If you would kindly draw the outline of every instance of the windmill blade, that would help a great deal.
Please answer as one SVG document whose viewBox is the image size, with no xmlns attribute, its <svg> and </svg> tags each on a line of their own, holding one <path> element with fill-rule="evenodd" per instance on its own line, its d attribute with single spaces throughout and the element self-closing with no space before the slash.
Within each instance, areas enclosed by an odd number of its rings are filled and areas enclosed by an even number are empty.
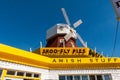
<svg viewBox="0 0 120 80">
<path fill-rule="evenodd" d="M 74 47 L 75 47 L 74 43 L 72 42 L 70 42 L 73 48 Z"/>
<path fill-rule="evenodd" d="M 70 26 L 70 24 L 71 26 L 70 21 L 64 8 L 61 8 L 63 14 L 67 24 Z"/>
<path fill-rule="evenodd" d="M 77 33 L 77 37 L 82 44 L 83 46 L 87 48 L 87 46 L 81 37 L 77 32 L 76 35 Z"/>
<path fill-rule="evenodd" d="M 69 33 L 65 35 L 64 38 L 67 42 L 72 36 L 72 33 Z"/>
<path fill-rule="evenodd" d="M 74 28 L 78 27 L 79 25 L 83 23 L 81 19 L 79 20 L 73 24 Z"/>
</svg>

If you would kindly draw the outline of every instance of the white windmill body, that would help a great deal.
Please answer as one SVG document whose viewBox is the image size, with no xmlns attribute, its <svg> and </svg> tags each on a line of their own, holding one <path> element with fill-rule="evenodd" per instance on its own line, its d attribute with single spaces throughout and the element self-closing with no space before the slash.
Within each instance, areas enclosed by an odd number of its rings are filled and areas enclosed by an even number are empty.
<svg viewBox="0 0 120 80">
<path fill-rule="evenodd" d="M 67 24 L 57 24 L 51 28 L 49 30 L 48 28 L 47 35 L 47 40 L 48 42 L 49 44 L 48 43 L 48 47 L 49 45 L 53 45 L 51 44 L 50 43 L 53 42 L 53 43 L 59 41 L 57 39 L 57 41 L 55 39 L 55 38 L 59 38 L 55 36 L 62 35 L 63 35 L 63 39 L 65 40 L 62 40 L 63 41 L 65 41 L 62 43 L 67 44 L 65 43 L 69 42 L 69 40 L 74 39 L 72 44 L 72 42 L 69 43 L 73 46 L 71 47 L 74 47 L 74 43 L 73 45 L 75 39 L 76 41 L 77 37 L 81 43 L 83 46 L 83 47 L 87 47 L 87 45 L 83 40 L 79 34 L 78 34 L 74 28 L 77 28 L 81 23 L 82 25 L 82 20 L 81 19 L 74 23 L 73 26 L 75 27 L 71 27 L 71 24 L 69 19 L 64 8 L 61 9 Z M 49 47 L 55 47 L 54 45 Z M 57 43 L 56 43 L 56 45 L 59 45 Z M 61 41 L 60 39 L 59 42 L 60 41 L 61 44 Z M 59 47 L 57 46 L 56 47 Z"/>
<path fill-rule="evenodd" d="M 70 33 L 69 26 L 70 25 L 64 24 L 57 24 L 52 27 L 53 28 L 48 29 L 47 34 L 47 40 L 52 37 L 57 35 L 58 34 L 66 34 Z"/>
</svg>

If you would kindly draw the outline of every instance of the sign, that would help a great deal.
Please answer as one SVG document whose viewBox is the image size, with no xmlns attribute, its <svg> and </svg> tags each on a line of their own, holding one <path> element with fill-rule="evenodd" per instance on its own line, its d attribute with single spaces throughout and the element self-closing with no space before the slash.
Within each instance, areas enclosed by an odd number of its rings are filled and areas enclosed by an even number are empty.
<svg viewBox="0 0 120 80">
<path fill-rule="evenodd" d="M 89 53 L 89 48 L 41 48 L 40 50 L 40 54 L 43 55 L 88 55 Z"/>
<path fill-rule="evenodd" d="M 117 15 L 118 20 L 120 20 L 120 0 L 111 0 L 112 3 L 115 11 Z"/>
<path fill-rule="evenodd" d="M 53 58 L 52 61 L 52 63 L 70 63 L 68 64 L 73 63 L 77 63 L 75 64 L 84 63 L 118 63 L 119 62 L 120 64 L 120 59 L 118 58 Z"/>
</svg>

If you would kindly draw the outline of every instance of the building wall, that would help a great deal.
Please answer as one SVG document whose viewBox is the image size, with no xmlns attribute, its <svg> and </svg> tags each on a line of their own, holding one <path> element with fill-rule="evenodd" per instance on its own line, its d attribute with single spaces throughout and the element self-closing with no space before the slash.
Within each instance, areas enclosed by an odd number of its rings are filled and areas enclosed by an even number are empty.
<svg viewBox="0 0 120 80">
<path fill-rule="evenodd" d="M 16 70 L 20 71 L 33 73 L 37 73 L 41 75 L 40 76 L 41 80 L 47 79 L 48 77 L 48 75 L 49 71 L 45 69 L 35 67 L 24 65 L 13 63 L 4 61 L 0 61 L 0 68 L 3 69 L 14 70 L 18 71 Z"/>
<path fill-rule="evenodd" d="M 49 77 L 50 78 L 54 80 L 58 80 L 59 79 L 59 75 L 77 75 L 75 74 L 83 75 L 86 74 L 84 75 L 88 74 L 86 75 L 94 74 L 92 75 L 99 74 L 111 74 L 111 76 L 112 80 L 120 80 L 120 69 L 106 69 L 102 70 L 104 69 L 99 70 L 101 69 L 97 70 L 93 69 L 95 70 L 50 70 L 49 74 L 50 72 Z"/>
<path fill-rule="evenodd" d="M 112 78 L 112 80 L 119 80 L 120 78 L 120 69 L 103 69 L 99 70 L 101 69 L 97 70 L 93 69 L 95 70 L 82 70 L 84 69 L 80 70 L 50 70 L 34 67 L 28 66 L 19 64 L 13 63 L 2 61 L 0 61 L 0 68 L 3 69 L 9 69 L 21 71 L 32 72 L 30 73 L 34 72 L 32 73 L 38 73 L 42 76 L 40 76 L 41 80 L 58 80 L 59 79 L 59 75 L 74 75 L 79 74 L 80 75 L 89 74 L 87 75 L 92 74 L 111 74 Z"/>
</svg>

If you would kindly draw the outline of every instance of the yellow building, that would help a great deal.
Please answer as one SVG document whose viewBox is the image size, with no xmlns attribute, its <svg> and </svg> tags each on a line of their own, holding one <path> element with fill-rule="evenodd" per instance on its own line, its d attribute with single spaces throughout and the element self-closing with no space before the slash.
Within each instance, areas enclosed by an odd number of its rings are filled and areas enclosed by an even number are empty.
<svg viewBox="0 0 120 80">
<path fill-rule="evenodd" d="M 120 72 L 119 67 L 120 69 L 120 58 L 112 58 L 100 57 L 102 58 L 87 56 L 87 55 L 89 48 L 85 48 L 86 55 L 85 53 L 85 55 L 80 54 L 82 55 L 76 54 L 77 55 L 71 54 L 70 55 L 69 53 L 68 58 L 66 53 L 65 55 L 66 57 L 63 57 L 63 54 L 54 54 L 49 56 L 49 54 L 43 56 L 39 54 L 34 54 L 36 53 L 29 52 L 11 47 L 6 45 L 0 44 L 0 57 L 1 79 L 3 80 L 7 79 L 6 80 L 10 79 L 13 80 L 33 79 L 38 79 L 44 80 L 48 79 L 53 80 L 80 80 L 80 78 L 83 80 L 118 80 L 119 78 Z M 70 52 L 74 50 L 74 49 L 79 50 L 84 49 L 84 48 L 73 48 L 75 49 L 69 48 L 48 48 L 51 50 L 65 50 L 70 49 Z M 44 50 L 48 50 L 46 48 L 42 48 L 40 49 L 44 54 Z M 55 55 L 56 57 L 55 57 L 51 57 Z M 75 56 L 78 55 L 79 55 L 79 57 Z M 92 79 L 92 78 L 96 78 L 97 79 Z M 61 56 L 59 57 L 56 56 Z M 70 57 L 73 56 L 75 57 Z M 70 79 L 73 78 L 75 79 Z M 81 56 L 83 57 L 80 57 Z M 64 79 L 65 78 L 67 79 Z"/>
</svg>

